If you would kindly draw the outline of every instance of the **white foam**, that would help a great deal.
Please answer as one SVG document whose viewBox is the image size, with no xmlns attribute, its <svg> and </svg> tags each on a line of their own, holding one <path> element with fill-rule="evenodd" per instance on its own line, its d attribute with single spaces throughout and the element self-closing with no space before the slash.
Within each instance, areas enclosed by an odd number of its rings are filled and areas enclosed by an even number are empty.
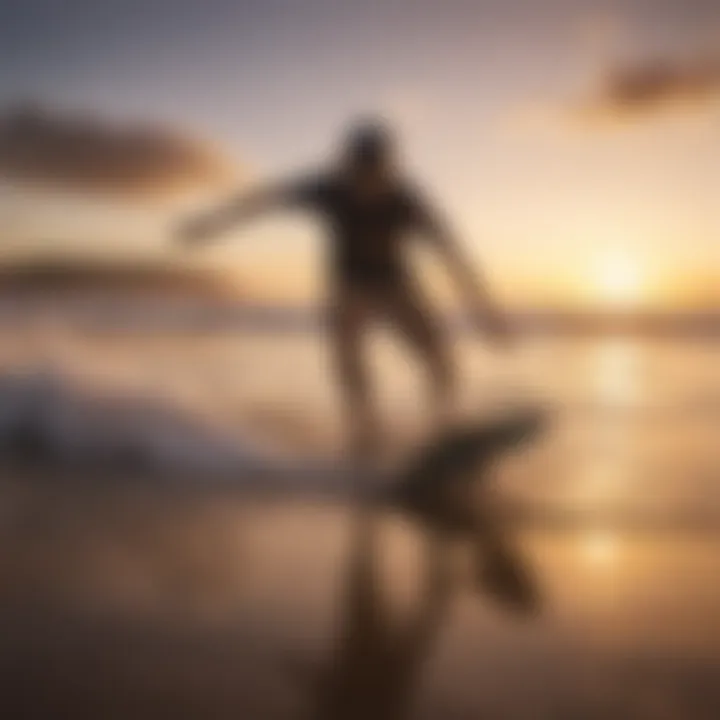
<svg viewBox="0 0 720 720">
<path fill-rule="evenodd" d="M 266 445 L 246 439 L 241 439 L 185 409 L 173 406 L 168 402 L 137 395 L 115 393 L 84 387 L 54 371 L 7 371 L 0 375 L 0 453 L 37 462 L 121 465 L 138 466 L 151 471 L 193 473 L 245 473 L 288 469 L 288 461 Z"/>
</svg>

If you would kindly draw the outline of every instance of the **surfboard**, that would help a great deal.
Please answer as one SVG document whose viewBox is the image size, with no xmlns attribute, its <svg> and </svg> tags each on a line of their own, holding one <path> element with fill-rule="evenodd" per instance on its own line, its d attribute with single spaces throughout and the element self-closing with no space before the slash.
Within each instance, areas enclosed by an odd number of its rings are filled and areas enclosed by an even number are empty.
<svg viewBox="0 0 720 720">
<path fill-rule="evenodd" d="M 444 431 L 411 455 L 388 485 L 387 501 L 393 506 L 431 524 L 447 525 L 471 531 L 476 519 L 467 502 L 463 502 L 463 494 L 487 476 L 488 470 L 505 457 L 521 449 L 538 438 L 548 423 L 547 413 L 540 408 L 527 408 L 472 422 L 459 424 Z"/>
<path fill-rule="evenodd" d="M 470 543 L 473 555 L 474 583 L 477 590 L 505 609 L 520 615 L 535 616 L 542 607 L 542 592 L 531 566 L 515 546 L 500 518 L 493 516 L 492 508 L 478 502 L 472 490 L 486 480 L 489 470 L 505 457 L 520 450 L 537 439 L 548 424 L 547 412 L 536 408 L 526 409 L 459 425 L 445 431 L 412 455 L 398 474 L 387 498 L 391 507 L 409 515 L 424 528 Z"/>
</svg>

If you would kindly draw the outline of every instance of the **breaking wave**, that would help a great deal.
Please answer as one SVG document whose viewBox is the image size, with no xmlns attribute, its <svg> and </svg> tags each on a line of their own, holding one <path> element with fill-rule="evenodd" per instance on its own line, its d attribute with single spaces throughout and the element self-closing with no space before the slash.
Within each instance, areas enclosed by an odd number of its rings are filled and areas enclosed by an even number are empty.
<svg viewBox="0 0 720 720">
<path fill-rule="evenodd" d="M 310 473 L 318 480 L 326 474 L 322 468 L 310 467 L 261 441 L 254 441 L 240 433 L 220 426 L 199 414 L 166 401 L 128 393 L 110 392 L 87 387 L 56 372 L 48 371 L 19 372 L 5 371 L 0 376 L 0 456 L 3 460 L 38 465 L 69 466 L 89 466 L 111 470 L 126 470 L 201 476 L 234 476 L 238 482 L 261 475 L 290 480 L 306 479 Z"/>
</svg>

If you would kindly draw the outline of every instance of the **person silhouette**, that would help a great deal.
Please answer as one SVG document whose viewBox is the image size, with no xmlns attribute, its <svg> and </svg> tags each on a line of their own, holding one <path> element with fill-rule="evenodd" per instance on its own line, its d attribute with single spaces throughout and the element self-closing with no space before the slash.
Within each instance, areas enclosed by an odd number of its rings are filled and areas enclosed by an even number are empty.
<svg viewBox="0 0 720 720">
<path fill-rule="evenodd" d="M 455 367 L 450 343 L 437 314 L 419 284 L 408 263 L 407 250 L 410 238 L 421 237 L 440 253 L 471 307 L 474 324 L 499 340 L 508 336 L 508 327 L 479 274 L 473 272 L 450 227 L 414 183 L 405 178 L 399 166 L 396 139 L 391 129 L 379 119 L 365 119 L 351 125 L 336 163 L 328 169 L 249 192 L 212 211 L 183 221 L 178 238 L 187 245 L 201 244 L 233 225 L 272 209 L 298 207 L 314 211 L 326 222 L 329 238 L 330 333 L 353 454 L 374 453 L 379 447 L 380 431 L 364 350 L 365 331 L 375 319 L 385 319 L 418 356 L 429 372 L 434 415 L 440 424 L 453 414 L 456 389 Z"/>
<path fill-rule="evenodd" d="M 400 618 L 393 609 L 388 584 L 382 572 L 383 546 L 381 536 L 382 512 L 366 504 L 356 509 L 351 521 L 349 554 L 341 583 L 336 631 L 329 660 L 310 674 L 311 708 L 308 718 L 314 720 L 364 720 L 371 717 L 380 720 L 401 720 L 410 713 L 423 668 L 431 656 L 441 630 L 448 617 L 457 587 L 453 574 L 450 550 L 443 537 L 430 532 L 422 539 L 423 549 L 421 581 L 414 606 Z"/>
<path fill-rule="evenodd" d="M 399 614 L 391 601 L 391 579 L 381 571 L 385 548 L 382 539 L 383 511 L 376 506 L 361 504 L 350 518 L 350 547 L 340 587 L 337 623 L 329 659 L 318 667 L 294 667 L 295 673 L 311 691 L 308 720 L 399 720 L 411 716 L 424 671 L 436 648 L 443 629 L 451 620 L 454 601 L 462 589 L 462 577 L 455 571 L 454 550 L 455 541 L 469 541 L 474 551 L 473 585 L 478 597 L 490 600 L 497 607 L 517 618 L 534 618 L 542 605 L 540 589 L 528 559 L 516 546 L 502 518 L 493 517 L 492 511 L 474 513 L 468 525 L 451 527 L 420 522 L 420 580 L 414 601 L 407 611 Z"/>
</svg>

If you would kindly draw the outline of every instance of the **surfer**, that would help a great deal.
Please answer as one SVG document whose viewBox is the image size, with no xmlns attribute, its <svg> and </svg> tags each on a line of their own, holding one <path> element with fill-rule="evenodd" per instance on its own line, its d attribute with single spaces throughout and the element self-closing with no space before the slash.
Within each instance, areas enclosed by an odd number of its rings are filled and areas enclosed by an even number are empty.
<svg viewBox="0 0 720 720">
<path fill-rule="evenodd" d="M 355 453 L 371 452 L 378 447 L 379 428 L 364 351 L 363 337 L 372 320 L 387 320 L 429 371 L 434 415 L 440 423 L 450 417 L 454 407 L 456 378 L 450 343 L 437 315 L 408 267 L 406 251 L 411 237 L 421 238 L 439 252 L 469 305 L 475 325 L 499 340 L 507 335 L 507 326 L 480 275 L 474 272 L 450 228 L 416 186 L 404 178 L 399 167 L 395 137 L 386 124 L 374 120 L 357 123 L 349 131 L 334 168 L 257 190 L 233 199 L 216 210 L 192 218 L 181 226 L 180 239 L 190 246 L 210 239 L 230 226 L 272 209 L 296 207 L 315 211 L 327 225 L 330 240 L 329 249 L 330 333 L 352 448 Z"/>
</svg>

